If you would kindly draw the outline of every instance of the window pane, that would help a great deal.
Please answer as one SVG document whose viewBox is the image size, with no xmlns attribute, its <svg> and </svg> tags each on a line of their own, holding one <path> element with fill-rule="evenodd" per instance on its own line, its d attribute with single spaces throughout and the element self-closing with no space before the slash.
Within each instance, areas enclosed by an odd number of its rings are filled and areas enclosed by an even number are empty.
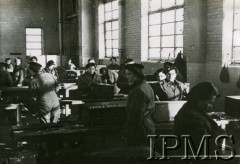
<svg viewBox="0 0 240 164">
<path fill-rule="evenodd" d="M 112 50 L 110 49 L 106 49 L 106 55 L 107 57 L 111 57 L 112 55 Z"/>
<path fill-rule="evenodd" d="M 162 13 L 162 23 L 173 22 L 174 22 L 174 10 L 170 10 L 172 11 L 167 11 Z"/>
<path fill-rule="evenodd" d="M 110 31 L 108 32 L 106 32 L 106 39 L 112 39 L 112 32 Z"/>
<path fill-rule="evenodd" d="M 38 56 L 42 55 L 42 50 L 27 50 L 26 53 L 27 56 Z"/>
<path fill-rule="evenodd" d="M 27 43 L 26 45 L 27 49 L 41 49 L 41 43 Z"/>
<path fill-rule="evenodd" d="M 112 34 L 112 39 L 118 39 L 118 31 L 113 31 Z"/>
<path fill-rule="evenodd" d="M 160 9 L 161 5 L 160 7 L 161 3 L 161 1 L 159 0 L 150 0 L 150 5 L 149 9 L 150 11 L 154 11 Z"/>
<path fill-rule="evenodd" d="M 183 35 L 177 35 L 176 38 L 176 47 L 183 47 Z"/>
<path fill-rule="evenodd" d="M 152 58 L 160 58 L 160 48 L 150 48 L 149 51 L 149 57 Z"/>
<path fill-rule="evenodd" d="M 112 48 L 112 40 L 106 40 L 106 48 Z"/>
<path fill-rule="evenodd" d="M 112 4 L 112 10 L 114 10 L 118 9 L 118 1 L 113 1 Z"/>
<path fill-rule="evenodd" d="M 239 10 L 238 11 L 240 10 L 240 1 L 239 0 L 235 0 L 235 11 Z"/>
<path fill-rule="evenodd" d="M 149 35 L 152 36 L 159 36 L 160 34 L 160 25 L 152 25 L 154 26 L 149 26 Z"/>
<path fill-rule="evenodd" d="M 37 28 L 26 28 L 26 34 L 29 35 L 41 35 L 42 31 L 41 29 Z"/>
<path fill-rule="evenodd" d="M 160 47 L 160 37 L 150 37 L 149 40 L 149 47 Z"/>
<path fill-rule="evenodd" d="M 175 6 L 175 0 L 162 0 L 162 8 L 168 8 L 174 6 Z"/>
<path fill-rule="evenodd" d="M 163 48 L 161 54 L 161 58 L 170 59 L 174 58 L 174 48 Z"/>
<path fill-rule="evenodd" d="M 184 0 L 176 0 L 176 5 L 183 5 L 184 4 Z"/>
<path fill-rule="evenodd" d="M 111 11 L 112 10 L 111 7 L 111 2 L 107 3 L 105 5 L 105 12 Z"/>
<path fill-rule="evenodd" d="M 239 60 L 238 62 L 240 62 L 240 52 L 240 47 L 235 47 L 233 50 L 233 59 L 235 60 Z"/>
<path fill-rule="evenodd" d="M 114 57 L 118 57 L 119 56 L 118 51 L 118 49 L 113 49 L 113 55 Z"/>
<path fill-rule="evenodd" d="M 119 10 L 115 10 L 114 12 L 113 10 L 113 19 L 117 19 L 119 14 L 118 11 Z"/>
<path fill-rule="evenodd" d="M 41 36 L 26 36 L 26 41 L 29 42 L 41 42 Z"/>
<path fill-rule="evenodd" d="M 111 26 L 111 22 L 107 22 L 109 23 L 106 23 L 106 31 L 110 31 L 112 29 Z"/>
<path fill-rule="evenodd" d="M 236 29 L 240 29 L 240 10 L 236 15 L 235 13 L 234 24 L 234 28 Z"/>
<path fill-rule="evenodd" d="M 176 25 L 176 34 L 183 34 L 183 22 L 177 22 Z"/>
<path fill-rule="evenodd" d="M 118 40 L 113 40 L 112 44 L 113 46 L 113 48 L 118 48 Z"/>
<path fill-rule="evenodd" d="M 105 14 L 105 20 L 107 21 L 112 19 L 112 13 L 110 12 L 106 13 Z"/>
<path fill-rule="evenodd" d="M 162 47 L 174 47 L 174 36 L 163 36 L 162 39 Z"/>
<path fill-rule="evenodd" d="M 238 30 L 234 32 L 234 35 L 233 42 L 234 40 L 233 45 L 238 46 L 240 46 L 240 30 Z"/>
<path fill-rule="evenodd" d="M 112 21 L 112 30 L 117 30 L 118 28 L 118 24 L 119 26 L 118 21 L 114 21 L 113 23 Z"/>
<path fill-rule="evenodd" d="M 176 12 L 176 21 L 180 21 L 184 20 L 184 11 L 182 7 L 181 9 L 177 9 Z"/>
<path fill-rule="evenodd" d="M 160 24 L 160 13 L 155 13 L 157 14 L 153 14 L 149 15 L 149 25 L 156 24 Z"/>
<path fill-rule="evenodd" d="M 163 24 L 162 27 L 162 35 L 167 35 L 174 34 L 174 23 L 169 23 L 171 24 Z"/>
</svg>

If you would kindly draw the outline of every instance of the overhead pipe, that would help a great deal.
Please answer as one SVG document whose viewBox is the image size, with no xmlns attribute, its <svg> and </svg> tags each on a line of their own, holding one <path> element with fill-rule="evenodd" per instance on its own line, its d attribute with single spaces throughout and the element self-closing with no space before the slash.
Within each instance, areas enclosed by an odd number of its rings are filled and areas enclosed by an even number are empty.
<svg viewBox="0 0 240 164">
<path fill-rule="evenodd" d="M 118 40 L 119 38 L 119 45 L 118 49 L 119 55 L 120 63 L 123 63 L 124 58 L 125 60 L 124 45 L 124 0 L 119 0 L 118 4 L 119 8 L 119 16 L 118 20 L 119 24 L 119 35 Z"/>
<path fill-rule="evenodd" d="M 63 39 L 63 4 L 62 0 L 58 0 L 58 15 L 59 21 L 58 19 L 59 29 L 59 44 L 60 50 L 59 48 L 60 53 L 59 51 L 60 58 L 61 66 L 63 66 L 62 57 L 64 54 L 64 48 L 63 44 L 64 46 Z"/>
</svg>

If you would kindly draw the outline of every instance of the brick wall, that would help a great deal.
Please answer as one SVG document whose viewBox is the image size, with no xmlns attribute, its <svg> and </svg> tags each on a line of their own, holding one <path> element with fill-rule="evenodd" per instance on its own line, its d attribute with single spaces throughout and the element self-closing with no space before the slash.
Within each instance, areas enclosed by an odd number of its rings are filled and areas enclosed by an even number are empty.
<svg viewBox="0 0 240 164">
<path fill-rule="evenodd" d="M 230 67 L 229 69 L 230 83 L 221 83 L 219 76 L 220 74 L 222 63 L 222 35 L 223 7 L 223 1 L 221 0 L 208 0 L 208 13 L 207 18 L 208 16 L 207 25 L 208 23 L 207 34 L 207 51 L 206 72 L 206 76 L 207 80 L 212 82 L 216 85 L 219 90 L 220 94 L 222 94 L 222 97 L 215 102 L 216 108 L 217 110 L 222 111 L 224 110 L 224 100 L 225 96 L 230 95 L 239 95 L 240 93 L 240 89 L 236 87 L 238 86 L 236 85 L 240 74 L 240 69 L 237 67 Z"/>
<path fill-rule="evenodd" d="M 42 1 L 36 0 L 23 0 L 19 1 L 13 0 L 0 0 L 0 30 L 1 28 L 0 35 L 0 59 L 2 62 L 5 58 L 10 56 L 10 53 L 19 53 L 23 54 L 20 57 L 25 61 L 26 48 L 25 43 L 26 45 L 25 36 L 25 27 L 40 27 L 43 29 L 44 49 L 44 54 L 58 54 L 59 52 L 58 29 L 57 31 L 58 25 L 58 0 L 40 0 Z M 11 56 L 12 59 L 16 56 Z"/>
</svg>

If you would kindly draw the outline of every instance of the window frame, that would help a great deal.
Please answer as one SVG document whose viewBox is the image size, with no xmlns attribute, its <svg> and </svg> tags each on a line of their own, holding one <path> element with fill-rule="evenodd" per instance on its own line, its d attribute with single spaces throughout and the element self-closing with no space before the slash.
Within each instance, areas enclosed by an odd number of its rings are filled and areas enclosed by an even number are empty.
<svg viewBox="0 0 240 164">
<path fill-rule="evenodd" d="M 118 58 L 119 57 L 119 53 L 117 53 L 117 56 L 114 56 L 114 50 L 118 52 L 119 46 L 119 36 L 117 36 L 117 39 L 113 39 L 113 32 L 118 31 L 119 33 L 119 15 L 117 15 L 117 18 L 113 18 L 113 15 L 114 11 L 118 11 L 119 13 L 118 0 L 112 0 L 107 2 L 106 2 L 103 4 L 104 16 L 103 26 L 104 30 L 104 43 L 105 41 L 104 47 L 105 45 L 104 49 L 105 53 L 104 51 L 104 58 L 109 58 L 113 57 L 113 56 Z M 107 3 L 111 3 L 111 9 L 110 11 L 106 11 L 106 7 L 105 9 Z M 110 13 L 111 11 L 111 19 L 107 20 L 106 19 L 106 13 Z M 107 31 L 106 27 L 107 23 L 111 23 L 111 30 L 110 30 Z M 113 23 L 116 22 L 118 23 L 118 28 L 113 30 Z M 117 9 L 113 9 L 113 2 L 116 1 L 117 5 Z M 110 32 L 111 31 L 111 39 L 107 39 L 107 32 Z M 111 40 L 111 48 L 108 48 L 107 45 L 107 41 L 108 41 Z M 114 48 L 113 43 L 115 41 L 117 41 L 118 45 L 117 48 Z M 111 51 L 111 56 L 108 56 L 107 51 L 108 50 L 110 49 Z"/>
<path fill-rule="evenodd" d="M 40 27 L 26 27 L 25 29 L 25 33 L 26 41 L 25 39 L 26 43 L 26 56 L 30 56 L 28 57 L 35 56 L 39 56 L 43 55 L 43 29 Z M 27 30 L 29 29 L 37 29 L 41 31 L 41 34 L 40 35 L 38 34 L 27 34 Z M 38 41 L 28 41 L 28 37 L 32 37 L 30 36 L 40 36 L 40 38 L 42 40 Z M 34 43 L 40 43 L 40 48 L 28 48 L 28 44 L 31 43 L 29 44 Z M 32 55 L 30 51 L 30 54 L 27 54 L 29 53 L 27 52 L 32 50 L 37 50 L 41 51 L 41 54 L 38 54 L 38 55 L 34 53 Z"/>
<path fill-rule="evenodd" d="M 178 50 L 176 49 L 181 49 L 182 53 L 183 51 L 183 41 L 184 21 L 184 14 L 182 20 L 177 20 L 177 10 L 179 9 L 183 9 L 183 15 L 184 13 L 184 0 L 182 5 L 177 5 L 177 0 L 174 0 L 175 5 L 167 8 L 162 8 L 162 1 L 163 0 L 159 1 L 160 5 L 160 8 L 156 10 L 151 11 L 150 6 L 150 0 L 146 0 L 148 1 L 147 18 L 148 16 L 147 29 L 148 29 L 147 33 L 147 39 L 148 43 L 147 50 L 147 60 L 168 60 L 170 59 L 170 55 L 167 57 L 163 55 L 163 50 L 166 49 L 170 48 L 174 50 L 173 53 L 174 60 L 179 52 L 175 52 Z M 173 11 L 174 13 L 174 17 L 173 21 L 167 22 L 163 22 L 162 16 L 164 13 L 169 11 Z M 173 46 L 168 47 L 163 45 L 163 38 L 168 36 L 172 36 L 173 38 Z M 163 34 L 163 26 L 166 25 L 170 25 L 168 24 L 173 24 L 174 29 L 172 34 Z M 160 14 L 159 20 L 160 18 L 160 22 L 156 24 L 150 24 L 150 16 L 158 13 Z M 154 26 L 160 26 L 160 30 L 159 34 L 161 35 L 151 35 L 150 32 L 151 27 L 153 27 Z M 153 37 L 158 37 L 160 38 L 158 47 L 151 46 L 150 39 Z M 152 49 L 158 49 L 160 50 L 159 55 L 158 57 L 152 57 L 150 53 L 151 48 Z M 179 34 L 177 32 L 177 23 L 180 23 L 178 22 L 182 22 L 182 28 L 183 26 L 182 32 L 183 33 Z M 177 46 L 177 36 L 181 36 L 182 38 L 182 46 Z"/>
<path fill-rule="evenodd" d="M 234 65 L 240 65 L 240 59 L 237 60 L 236 57 L 237 54 L 235 54 L 235 49 L 236 47 L 240 49 L 240 43 L 239 45 L 235 45 L 235 37 L 236 39 L 235 35 L 236 31 L 240 32 L 240 28 L 236 28 L 236 22 L 235 17 L 236 13 L 236 0 L 233 0 L 233 9 L 232 22 L 233 20 L 232 27 L 232 38 L 231 53 L 231 64 Z M 240 7 L 237 11 L 239 11 L 240 13 Z M 239 12 L 238 14 L 240 14 Z"/>
</svg>

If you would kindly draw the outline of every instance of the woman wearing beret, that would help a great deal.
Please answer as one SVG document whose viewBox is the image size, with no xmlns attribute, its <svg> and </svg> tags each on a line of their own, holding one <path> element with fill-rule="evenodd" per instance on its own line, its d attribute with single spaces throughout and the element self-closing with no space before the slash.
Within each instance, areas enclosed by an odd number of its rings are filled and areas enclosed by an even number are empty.
<svg viewBox="0 0 240 164">
<path fill-rule="evenodd" d="M 152 89 L 150 85 L 146 83 L 145 78 L 145 77 L 142 71 L 143 67 L 143 65 L 135 63 L 136 64 L 132 64 L 126 65 L 126 76 L 131 87 L 128 98 L 126 108 L 127 112 L 127 116 L 123 132 L 123 136 L 126 140 L 128 146 L 141 146 L 148 145 L 148 142 L 147 135 L 154 134 L 155 132 L 155 128 L 151 116 L 155 108 L 155 103 L 154 94 Z"/>
<path fill-rule="evenodd" d="M 41 66 L 39 63 L 33 62 L 29 62 L 28 68 L 31 76 L 33 76 L 33 78 L 30 83 L 29 87 L 33 94 L 37 99 L 37 107 L 39 111 L 40 121 L 43 123 L 57 123 L 58 120 L 60 116 L 60 106 L 58 98 L 56 93 L 55 90 L 58 85 L 56 78 L 51 74 L 47 73 L 43 73 L 41 70 Z"/>
</svg>

